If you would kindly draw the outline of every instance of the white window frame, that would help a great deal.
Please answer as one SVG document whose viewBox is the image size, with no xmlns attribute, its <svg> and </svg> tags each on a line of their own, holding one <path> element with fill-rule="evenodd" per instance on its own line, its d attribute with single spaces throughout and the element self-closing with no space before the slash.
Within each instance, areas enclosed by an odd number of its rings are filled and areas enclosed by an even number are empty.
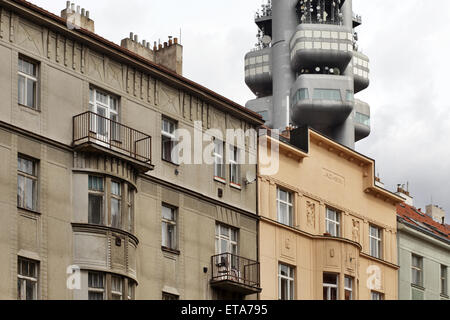
<svg viewBox="0 0 450 320">
<path fill-rule="evenodd" d="M 123 187 L 122 183 L 121 183 L 117 181 L 111 180 L 111 193 L 110 198 L 111 222 L 110 224 L 112 228 L 121 229 L 122 229 L 122 198 L 123 190 L 122 192 Z M 117 216 L 118 221 L 118 225 L 114 225 L 113 222 L 114 222 L 112 209 L 113 205 L 112 206 L 113 201 L 117 201 L 118 203 L 118 218 Z M 113 192 L 113 188 L 112 187 L 115 183 L 118 187 L 118 194 L 114 194 Z"/>
<path fill-rule="evenodd" d="M 327 283 L 323 282 L 323 288 L 326 288 L 327 290 L 327 298 L 326 300 L 323 296 L 324 300 L 331 301 L 331 291 L 332 289 L 336 289 L 336 300 L 339 300 L 339 276 L 338 274 L 328 273 L 324 273 L 324 277 L 326 274 L 330 276 L 335 276 L 336 278 L 336 284 Z"/>
<path fill-rule="evenodd" d="M 374 291 L 371 291 L 371 300 L 374 301 L 380 301 L 384 300 L 384 294 Z"/>
<path fill-rule="evenodd" d="M 345 276 L 344 285 L 344 291 L 346 292 L 350 292 L 350 300 L 354 300 L 354 294 L 353 290 L 354 284 L 354 278 L 349 276 Z M 345 298 L 345 295 L 344 296 Z"/>
<path fill-rule="evenodd" d="M 213 152 L 214 162 L 214 179 L 220 182 L 225 183 L 226 183 L 225 174 L 225 165 L 224 158 L 225 144 L 222 140 L 215 138 L 214 139 L 214 148 Z"/>
<path fill-rule="evenodd" d="M 111 277 L 111 296 L 112 300 L 123 300 L 123 296 L 124 280 L 122 277 L 113 275 Z M 114 288 L 118 283 L 119 285 L 120 288 Z M 120 299 L 114 299 L 114 297 L 118 297 Z M 113 290 L 115 289 L 119 289 L 121 291 Z M 117 280 L 117 281 L 115 284 L 114 281 Z"/>
<path fill-rule="evenodd" d="M 19 201 L 19 197 L 17 197 L 17 206 L 22 209 L 34 211 L 38 211 L 38 172 L 37 161 L 21 155 L 19 155 L 18 158 L 17 179 L 18 187 L 17 192 L 19 192 L 19 188 L 23 188 L 23 198 L 21 202 Z M 32 174 L 20 170 L 19 161 L 26 161 L 32 163 Z M 32 191 L 32 208 L 28 208 L 26 202 L 27 194 Z M 33 185 L 33 190 L 28 190 L 26 181 L 31 181 Z M 21 177 L 24 185 L 20 186 L 19 177 Z"/>
<path fill-rule="evenodd" d="M 369 230 L 369 234 L 370 254 L 371 256 L 380 259 L 382 258 L 382 236 L 383 232 L 382 229 L 373 225 L 370 225 Z M 374 249 L 373 247 L 373 241 L 374 241 L 378 244 L 377 245 Z M 376 231 L 376 235 L 373 235 L 372 231 Z"/>
<path fill-rule="evenodd" d="M 233 145 L 230 145 L 229 152 L 230 174 L 230 185 L 234 187 L 241 188 L 241 176 L 240 178 L 241 171 L 240 160 L 241 154 L 241 150 L 237 147 Z"/>
<path fill-rule="evenodd" d="M 18 281 L 18 300 L 27 300 L 27 283 L 33 283 L 33 300 L 38 300 L 38 296 L 39 274 L 39 262 L 33 261 L 25 258 L 19 257 L 18 260 L 18 275 L 17 273 Z M 33 264 L 35 273 L 34 276 L 27 275 L 23 275 L 19 272 L 23 271 L 20 265 L 24 263 Z"/>
<path fill-rule="evenodd" d="M 424 279 L 423 274 L 424 276 L 423 269 L 423 257 L 413 254 L 412 253 L 411 264 L 411 283 L 414 285 L 422 287 L 423 285 Z M 420 276 L 420 283 L 415 283 L 414 275 L 414 271 L 418 272 Z M 415 266 L 414 263 L 414 259 L 417 258 L 419 263 L 420 263 L 420 266 Z"/>
<path fill-rule="evenodd" d="M 135 198 L 134 189 L 129 186 L 131 185 L 127 185 L 127 231 L 131 233 L 135 232 L 134 231 L 134 210 Z"/>
<path fill-rule="evenodd" d="M 119 98 L 97 88 L 91 87 L 90 90 L 90 96 L 89 103 L 90 111 L 99 116 L 107 119 L 111 121 L 119 123 L 120 121 L 120 113 Z M 120 126 L 115 126 L 111 125 L 111 132 L 108 132 L 109 128 L 105 127 L 104 129 L 106 134 L 99 132 L 99 124 L 102 120 L 102 118 L 91 118 L 91 128 L 97 135 L 97 139 L 101 142 L 108 143 L 111 141 L 120 141 Z M 107 103 L 97 100 L 97 93 L 107 96 L 108 100 Z M 103 115 L 99 114 L 99 109 L 103 110 L 105 114 Z M 113 101 L 115 101 L 115 109 L 114 106 Z"/>
<path fill-rule="evenodd" d="M 336 210 L 327 207 L 326 212 L 325 222 L 326 224 L 326 232 L 330 234 L 334 237 L 340 237 L 341 232 L 340 228 L 341 224 L 341 213 Z M 329 214 L 330 212 L 335 213 L 336 217 L 336 221 L 329 218 Z M 333 225 L 333 230 L 329 230 L 329 224 Z"/>
<path fill-rule="evenodd" d="M 217 223 L 216 225 L 215 244 L 216 254 L 219 255 L 228 253 L 229 254 L 238 255 L 239 249 L 239 231 L 236 229 L 223 224 Z M 222 252 L 221 242 L 224 241 L 227 243 L 227 250 L 224 252 Z M 227 230 L 227 235 L 222 235 L 222 229 Z M 233 232 L 234 234 L 236 240 L 233 240 Z"/>
<path fill-rule="evenodd" d="M 294 225 L 294 194 L 291 192 L 281 188 L 277 188 L 277 216 L 278 222 L 286 225 L 289 226 L 293 227 Z M 281 208 L 282 205 L 285 205 L 287 209 L 287 217 L 282 217 L 283 214 Z M 283 192 L 287 194 L 287 201 L 282 200 L 281 197 L 281 192 Z M 286 224 L 284 223 L 283 220 L 287 220 L 289 222 Z M 287 219 L 282 219 L 285 218 Z"/>
<path fill-rule="evenodd" d="M 444 265 L 441 265 L 440 276 L 441 282 L 440 280 L 441 286 L 441 295 L 446 296 L 448 296 L 448 267 Z"/>
<path fill-rule="evenodd" d="M 101 198 L 102 200 L 102 206 L 100 214 L 101 215 L 100 220 L 101 220 L 99 225 L 105 226 L 106 224 L 106 216 L 105 211 L 106 213 L 105 202 L 105 191 L 107 180 L 103 177 L 93 175 L 89 175 L 88 179 L 93 178 L 102 180 L 102 185 L 103 189 L 102 191 L 98 190 L 95 190 L 88 187 L 88 197 L 92 195 L 92 196 Z M 90 218 L 89 211 L 88 209 L 88 219 Z M 89 198 L 88 200 L 88 206 L 89 204 Z M 90 222 L 88 222 L 92 224 L 94 223 Z"/>
<path fill-rule="evenodd" d="M 282 292 L 281 285 L 283 280 L 287 281 L 287 293 L 288 295 L 284 301 L 293 300 L 295 299 L 295 269 L 292 267 L 285 264 L 279 263 L 278 274 L 278 292 L 279 300 L 282 300 Z M 282 269 L 283 267 L 288 268 L 289 274 L 288 276 L 282 275 Z"/>
<path fill-rule="evenodd" d="M 176 121 L 163 117 L 162 119 L 161 126 L 162 124 L 161 131 L 162 138 L 161 142 L 162 142 L 161 150 L 162 160 L 170 162 L 178 165 L 179 161 L 177 152 L 173 151 L 176 150 L 176 144 L 178 141 L 178 139 L 175 133 L 178 125 Z M 170 140 L 172 144 L 170 159 L 165 159 L 164 146 L 163 142 L 165 138 L 170 139 Z M 173 132 L 166 131 L 164 127 L 165 127 L 165 123 L 168 123 L 168 127 L 171 128 L 173 125 Z"/>
<path fill-rule="evenodd" d="M 106 276 L 104 273 L 100 272 L 89 271 L 88 273 L 88 277 L 89 279 L 89 274 L 95 274 L 101 277 L 102 279 L 103 286 L 102 288 L 98 287 L 90 287 L 89 280 L 88 283 L 88 300 L 89 298 L 89 294 L 90 292 L 95 293 L 99 293 L 103 295 L 102 300 L 106 300 L 106 295 L 105 297 L 106 289 Z"/>
<path fill-rule="evenodd" d="M 19 82 L 21 77 L 25 78 L 24 91 L 24 95 L 23 99 L 25 99 L 25 101 L 20 101 L 20 97 L 19 86 L 18 89 L 18 101 L 20 105 L 36 110 L 38 110 L 38 92 L 39 84 L 38 80 L 39 74 L 39 64 L 19 55 L 18 64 L 18 70 Z M 35 67 L 36 74 L 35 75 L 31 75 L 20 71 L 19 65 L 20 61 L 21 61 L 34 65 Z M 27 93 L 28 88 L 27 84 L 28 80 L 29 80 L 35 83 L 35 89 L 33 102 L 34 104 L 33 106 L 29 106 L 27 103 L 28 92 Z"/>
<path fill-rule="evenodd" d="M 173 250 L 177 250 L 178 246 L 178 211 L 179 210 L 169 205 L 163 204 L 162 205 L 162 210 L 161 214 L 162 224 L 162 247 Z M 172 212 L 173 216 L 173 220 L 170 220 L 166 218 L 165 219 L 163 214 L 164 208 L 169 210 Z M 173 238 L 169 241 L 172 242 L 172 245 L 168 247 L 168 243 L 165 243 L 165 238 L 168 242 L 170 236 Z M 173 227 L 173 232 L 172 236 L 168 231 L 169 226 Z"/>
</svg>

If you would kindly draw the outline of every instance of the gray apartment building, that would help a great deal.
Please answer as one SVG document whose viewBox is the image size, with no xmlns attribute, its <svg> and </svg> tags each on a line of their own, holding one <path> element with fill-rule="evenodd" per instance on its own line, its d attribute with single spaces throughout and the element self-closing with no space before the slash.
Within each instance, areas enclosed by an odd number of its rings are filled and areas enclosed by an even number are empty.
<svg viewBox="0 0 450 320">
<path fill-rule="evenodd" d="M 162 44 L 140 41 L 133 33 L 117 45 L 95 34 L 95 24 L 89 12 L 69 3 L 59 17 L 24 0 L 0 0 L 0 215 L 0 299 L 156 299 L 255 299 L 260 291 L 257 237 L 258 228 L 256 184 L 244 178 L 256 176 L 257 164 L 244 164 L 241 159 L 256 158 L 256 134 L 248 134 L 243 141 L 230 142 L 221 138 L 229 128 L 249 132 L 264 123 L 260 116 L 182 76 L 182 46 L 175 37 Z M 212 145 L 213 163 L 188 164 L 180 161 L 173 151 L 178 140 L 177 129 L 190 133 L 201 132 L 201 147 Z"/>
<path fill-rule="evenodd" d="M 414 207 L 413 199 L 407 190 L 399 187 L 399 194 L 406 199 L 406 203 L 398 205 L 397 209 L 398 219 L 398 232 L 397 236 L 399 253 L 399 300 L 450 300 L 449 284 L 450 252 L 450 227 L 445 221 L 445 213 L 443 209 L 435 205 L 428 205 L 425 212 Z"/>
</svg>

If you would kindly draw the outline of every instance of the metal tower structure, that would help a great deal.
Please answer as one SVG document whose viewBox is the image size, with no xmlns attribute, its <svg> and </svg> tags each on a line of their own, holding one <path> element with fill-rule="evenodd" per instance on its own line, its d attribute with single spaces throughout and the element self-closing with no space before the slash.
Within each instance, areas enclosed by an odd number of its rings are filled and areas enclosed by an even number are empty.
<svg viewBox="0 0 450 320">
<path fill-rule="evenodd" d="M 356 142 L 365 138 L 370 134 L 370 108 L 368 104 L 354 98 L 355 94 L 369 87 L 369 58 L 359 51 L 357 46 L 358 36 L 354 29 L 361 24 L 361 18 L 353 13 L 351 0 L 268 0 L 256 14 L 255 21 L 258 27 L 258 41 L 255 48 L 245 56 L 245 82 L 257 98 L 248 102 L 246 107 L 264 116 L 268 127 L 284 130 L 289 126 L 309 126 L 328 136 L 334 140 L 353 149 Z"/>
</svg>

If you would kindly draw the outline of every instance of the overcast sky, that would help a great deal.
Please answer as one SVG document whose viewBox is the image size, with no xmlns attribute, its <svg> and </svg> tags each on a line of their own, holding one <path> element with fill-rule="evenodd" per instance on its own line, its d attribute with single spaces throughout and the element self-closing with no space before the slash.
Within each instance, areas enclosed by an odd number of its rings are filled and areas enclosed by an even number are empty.
<svg viewBox="0 0 450 320">
<path fill-rule="evenodd" d="M 450 217 L 450 96 L 450 61 L 450 0 L 409 0 L 405 1 L 379 0 L 354 0 L 354 12 L 363 16 L 363 25 L 358 28 L 360 49 L 371 59 L 371 86 L 356 97 L 371 104 L 372 120 L 372 135 L 357 145 L 357 150 L 376 160 L 377 172 L 390 191 L 396 189 L 396 185 L 409 183 L 417 208 L 423 208 L 432 201 L 447 210 L 447 222 Z M 180 37 L 184 48 L 184 76 L 205 86 L 243 105 L 254 96 L 244 83 L 244 56 L 256 43 L 257 28 L 254 22 L 254 14 L 264 0 L 151 0 L 79 0 L 75 3 L 91 11 L 91 18 L 95 20 L 96 33 L 116 43 L 133 32 L 139 35 L 139 40 L 156 41 L 165 41 L 169 35 Z M 34 3 L 57 14 L 65 7 L 65 0 L 30 0 Z"/>
</svg>

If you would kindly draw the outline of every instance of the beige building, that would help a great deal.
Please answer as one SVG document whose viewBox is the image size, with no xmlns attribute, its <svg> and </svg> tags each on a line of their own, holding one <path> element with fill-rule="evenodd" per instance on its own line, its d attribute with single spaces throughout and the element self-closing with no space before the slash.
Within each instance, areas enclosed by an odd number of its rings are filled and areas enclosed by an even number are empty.
<svg viewBox="0 0 450 320">
<path fill-rule="evenodd" d="M 182 76 L 182 47 L 175 38 L 161 45 L 152 45 L 132 35 L 119 46 L 94 34 L 94 22 L 84 9 L 78 10 L 69 3 L 60 18 L 23 0 L 0 0 L 0 164 L 0 299 L 177 299 L 256 298 L 260 289 L 257 250 L 258 219 L 257 215 L 256 184 L 245 184 L 243 177 L 256 174 L 256 165 L 237 165 L 237 158 L 256 157 L 256 134 L 250 134 L 240 143 L 220 140 L 228 128 L 247 130 L 256 128 L 263 123 L 259 116 Z M 203 139 L 199 146 L 213 145 L 214 164 L 184 164 L 171 152 L 178 138 L 176 128 L 194 134 L 195 121 Z M 207 130 L 216 128 L 217 136 Z"/>
<path fill-rule="evenodd" d="M 260 137 L 268 145 L 260 148 L 259 201 L 260 215 L 260 250 L 262 299 L 303 300 L 364 300 L 377 299 L 396 300 L 398 296 L 398 281 L 396 205 L 404 200 L 375 184 L 375 164 L 373 160 L 341 145 L 312 130 L 299 129 L 290 133 L 290 140 L 282 136 L 280 140 L 265 136 Z M 279 170 L 275 173 L 264 174 L 267 167 L 262 164 L 263 155 L 276 153 L 278 147 L 279 153 Z"/>
</svg>

